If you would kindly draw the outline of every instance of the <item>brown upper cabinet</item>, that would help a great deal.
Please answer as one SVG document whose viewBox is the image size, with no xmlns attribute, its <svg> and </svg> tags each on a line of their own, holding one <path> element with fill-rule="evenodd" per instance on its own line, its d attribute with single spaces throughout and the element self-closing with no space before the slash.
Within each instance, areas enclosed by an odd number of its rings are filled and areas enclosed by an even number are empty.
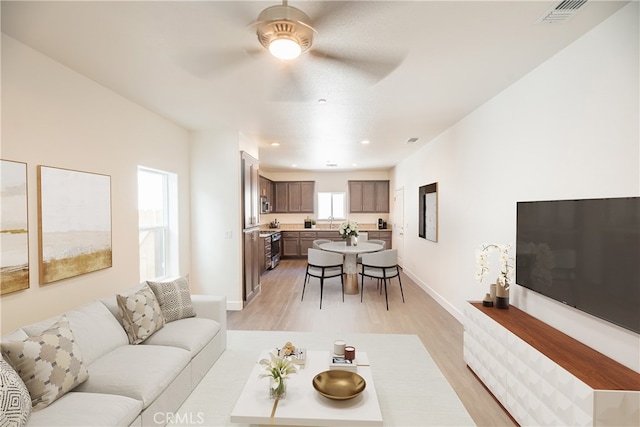
<svg viewBox="0 0 640 427">
<path fill-rule="evenodd" d="M 386 181 L 349 181 L 349 209 L 350 213 L 389 213 L 389 180 Z"/>
<path fill-rule="evenodd" d="M 270 180 L 262 176 L 259 177 L 260 185 L 260 196 L 262 197 L 266 197 L 267 201 L 271 203 L 273 202 L 273 182 Z"/>
<path fill-rule="evenodd" d="M 274 201 L 273 213 L 314 213 L 314 181 L 288 181 L 286 182 L 274 182 Z"/>
</svg>

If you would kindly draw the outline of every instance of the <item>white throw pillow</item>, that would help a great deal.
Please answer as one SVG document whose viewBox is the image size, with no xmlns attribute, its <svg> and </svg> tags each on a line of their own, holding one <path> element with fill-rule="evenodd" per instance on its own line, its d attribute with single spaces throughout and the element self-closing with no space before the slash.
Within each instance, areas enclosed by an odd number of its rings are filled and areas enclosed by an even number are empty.
<svg viewBox="0 0 640 427">
<path fill-rule="evenodd" d="M 31 413 L 32 407 L 31 398 L 26 386 L 20 377 L 11 366 L 2 358 L 0 358 L 0 426 L 13 426 L 20 427 L 25 425 Z"/>
<path fill-rule="evenodd" d="M 116 297 L 123 323 L 124 328 L 127 333 L 130 344 L 138 344 L 142 342 L 164 326 L 165 321 L 158 302 L 153 291 L 146 285 L 138 291 L 134 293 L 126 295 L 116 295 Z"/>
<path fill-rule="evenodd" d="M 1 342 L 1 346 L 3 355 L 20 376 L 30 393 L 33 409 L 38 410 L 47 406 L 57 399 L 88 379 L 88 372 L 83 362 L 79 346 L 75 343 L 75 339 L 67 318 L 63 315 L 56 323 L 39 335 L 30 337 L 22 341 Z"/>
</svg>

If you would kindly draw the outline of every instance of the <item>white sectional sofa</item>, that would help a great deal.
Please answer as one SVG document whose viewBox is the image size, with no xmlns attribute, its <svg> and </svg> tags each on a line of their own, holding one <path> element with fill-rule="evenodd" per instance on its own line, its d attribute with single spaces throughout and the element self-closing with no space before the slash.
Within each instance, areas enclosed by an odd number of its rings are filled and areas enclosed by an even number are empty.
<svg viewBox="0 0 640 427">
<path fill-rule="evenodd" d="M 65 313 L 88 372 L 88 379 L 43 409 L 33 410 L 27 422 L 27 426 L 140 426 L 163 425 L 180 406 L 226 348 L 226 302 L 224 297 L 193 295 L 191 299 L 197 316 L 173 321 L 166 324 L 139 345 L 131 345 L 122 324 L 115 296 L 90 303 Z M 2 337 L 2 342 L 22 340 L 38 335 L 53 325 L 61 316 L 22 327 L 11 333 Z"/>
</svg>

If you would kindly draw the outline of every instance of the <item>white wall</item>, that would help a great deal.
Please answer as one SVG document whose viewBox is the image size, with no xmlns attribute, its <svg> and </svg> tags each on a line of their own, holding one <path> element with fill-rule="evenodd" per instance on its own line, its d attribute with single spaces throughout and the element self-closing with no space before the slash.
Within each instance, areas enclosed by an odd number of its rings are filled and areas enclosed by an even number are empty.
<svg viewBox="0 0 640 427">
<path fill-rule="evenodd" d="M 262 214 L 260 217 L 261 224 L 266 224 L 277 218 L 280 223 L 293 224 L 303 224 L 307 217 L 313 218 L 317 216 L 317 192 L 345 192 L 348 200 L 349 195 L 348 184 L 349 180 L 390 180 L 390 171 L 386 170 L 376 170 L 374 171 L 325 172 L 307 172 L 303 171 L 289 172 L 281 172 L 261 171 L 260 174 L 265 177 L 274 181 L 315 181 L 314 189 L 315 193 L 314 200 L 314 204 L 315 214 Z M 377 224 L 378 217 L 388 221 L 390 214 L 385 213 L 377 214 L 352 214 L 347 212 L 348 218 L 361 224 Z M 393 181 L 390 184 L 390 209 L 393 210 Z"/>
<path fill-rule="evenodd" d="M 3 34 L 2 39 L 2 120 L 0 158 L 10 160 L 26 162 L 28 170 L 28 194 L 30 289 L 1 296 L 1 333 L 9 332 L 19 326 L 49 317 L 94 299 L 110 295 L 139 283 L 137 193 L 137 166 L 141 165 L 178 174 L 179 198 L 180 274 L 188 273 L 190 265 L 189 230 L 189 157 L 188 134 L 185 130 L 137 105 Z M 38 233 L 36 168 L 38 164 L 111 175 L 113 267 L 39 287 L 38 282 Z"/>
<path fill-rule="evenodd" d="M 236 131 L 228 129 L 214 131 L 194 132 L 191 138 L 191 169 L 192 231 L 191 236 L 192 254 L 192 274 L 199 293 L 218 295 L 225 295 L 227 299 L 227 308 L 237 310 L 243 307 L 242 284 L 242 246 L 241 179 L 240 170 L 241 160 L 240 151 L 241 135 Z"/>
<path fill-rule="evenodd" d="M 488 290 L 488 285 L 475 282 L 475 251 L 481 243 L 510 243 L 515 247 L 516 201 L 629 196 L 640 196 L 640 182 L 638 2 L 633 2 L 442 134 L 415 155 L 399 164 L 394 171 L 396 187 L 405 187 L 405 271 L 423 286 L 459 319 L 466 300 L 480 300 Z M 640 372 L 640 339 L 638 335 L 516 286 L 511 295 L 511 303 L 631 368 Z M 419 186 L 438 181 L 439 201 L 439 242 L 433 243 L 417 237 L 417 190 Z"/>
</svg>

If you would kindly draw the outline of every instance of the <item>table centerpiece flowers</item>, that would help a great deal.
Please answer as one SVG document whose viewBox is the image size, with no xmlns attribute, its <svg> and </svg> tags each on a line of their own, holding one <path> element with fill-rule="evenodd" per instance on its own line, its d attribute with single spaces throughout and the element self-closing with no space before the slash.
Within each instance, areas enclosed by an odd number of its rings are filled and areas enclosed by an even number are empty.
<svg viewBox="0 0 640 427">
<path fill-rule="evenodd" d="M 476 277 L 481 284 L 484 278 L 489 272 L 488 258 L 491 253 L 496 252 L 500 254 L 499 263 L 500 261 L 500 271 L 495 284 L 495 292 L 492 290 L 490 295 L 493 299 L 495 293 L 495 304 L 499 308 L 503 308 L 508 309 L 509 305 L 509 290 L 514 278 L 515 258 L 508 253 L 512 245 L 483 244 L 476 254 L 478 267 Z"/>
<path fill-rule="evenodd" d="M 259 378 L 270 378 L 270 383 L 269 390 L 271 399 L 283 399 L 286 395 L 286 381 L 289 377 L 289 375 L 297 373 L 297 367 L 293 362 L 291 357 L 285 356 L 281 357 L 273 352 L 270 355 L 270 360 L 264 359 L 260 360 L 259 364 L 263 367 L 265 372 L 259 375 Z"/>
<path fill-rule="evenodd" d="M 341 224 L 338 230 L 341 237 L 345 239 L 348 246 L 351 246 L 352 238 L 356 238 L 358 235 L 358 226 L 356 222 L 347 220 Z"/>
</svg>

